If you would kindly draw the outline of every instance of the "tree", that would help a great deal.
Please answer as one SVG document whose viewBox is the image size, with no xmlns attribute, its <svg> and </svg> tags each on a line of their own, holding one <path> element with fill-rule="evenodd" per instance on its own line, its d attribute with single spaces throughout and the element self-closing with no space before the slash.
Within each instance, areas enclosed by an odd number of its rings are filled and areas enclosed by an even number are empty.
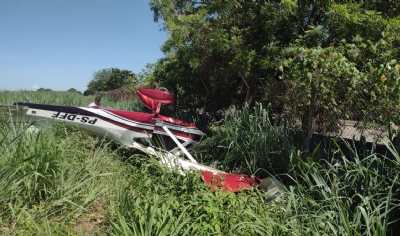
<svg viewBox="0 0 400 236">
<path fill-rule="evenodd" d="M 106 68 L 108 69 L 103 69 L 92 73 L 92 79 L 88 85 L 88 89 L 84 93 L 84 95 L 92 95 L 99 91 L 107 91 L 117 89 L 122 87 L 133 83 L 137 81 L 137 76 L 132 71 L 126 70 L 121 70 L 117 68 Z"/>
<path fill-rule="evenodd" d="M 145 69 L 144 67 L 141 72 L 138 73 L 137 78 L 137 82 L 140 83 L 144 83 L 154 81 L 154 72 L 155 64 L 149 63 L 145 65 Z"/>
<path fill-rule="evenodd" d="M 279 49 L 275 35 L 280 31 L 284 32 L 292 10 L 290 4 L 281 4 L 280 8 L 276 8 L 276 3 L 271 1 L 242 1 L 238 0 L 232 1 L 158 1 L 152 0 L 151 5 L 156 21 L 162 18 L 165 23 L 165 28 L 171 32 L 167 41 L 163 46 L 163 50 L 167 55 L 167 60 L 160 61 L 160 67 L 165 68 L 165 62 L 174 64 L 183 78 L 171 77 L 167 75 L 160 78 L 161 82 L 174 84 L 178 86 L 195 84 L 198 92 L 199 87 L 208 92 L 210 100 L 214 102 L 228 101 L 235 97 L 250 104 L 257 92 L 261 92 L 263 83 L 268 79 L 276 77 L 278 70 L 276 70 L 278 59 L 271 56 L 279 54 Z M 282 37 L 280 44 L 287 44 L 290 38 Z M 197 92 L 192 89 L 187 95 Z M 226 106 L 230 104 L 222 104 Z"/>
<path fill-rule="evenodd" d="M 94 92 L 101 91 L 107 91 L 107 89 L 106 85 L 108 80 L 110 79 L 112 71 L 111 68 L 106 68 L 108 69 L 103 69 L 92 73 L 92 79 L 88 84 L 87 89 L 84 93 L 84 95 L 92 95 L 96 93 Z"/>
<path fill-rule="evenodd" d="M 39 92 L 48 91 L 53 91 L 51 89 L 47 88 L 40 88 L 35 91 Z"/>
<path fill-rule="evenodd" d="M 137 82 L 137 76 L 132 71 L 126 70 L 122 70 L 115 68 L 111 68 L 111 75 L 106 84 L 107 88 L 107 90 L 112 90 L 116 89 L 121 88 L 124 86 L 129 85 L 135 82 Z"/>
<path fill-rule="evenodd" d="M 154 72 L 154 79 L 164 86 L 175 87 L 185 104 L 199 107 L 205 99 L 217 110 L 227 107 L 231 104 L 248 103 L 255 99 L 265 99 L 265 93 L 273 93 L 267 97 L 277 99 L 272 91 L 266 91 L 268 83 L 282 81 L 290 83 L 292 94 L 300 95 L 307 100 L 303 111 L 308 117 L 311 100 L 328 111 L 340 113 L 343 105 L 340 96 L 354 96 L 355 92 L 353 85 L 362 87 L 366 90 L 361 95 L 377 104 L 389 104 L 397 90 L 388 88 L 392 86 L 398 89 L 395 69 L 400 58 L 400 21 L 396 14 L 398 3 L 394 1 L 351 1 L 311 0 L 297 1 L 293 0 L 277 1 L 257 0 L 253 1 L 237 0 L 228 1 L 216 0 L 201 0 L 197 1 L 185 0 L 152 0 L 150 4 L 155 20 L 164 19 L 164 30 L 169 31 L 169 37 L 162 47 L 166 56 L 157 62 Z M 281 110 L 291 115 L 297 115 L 291 103 L 287 104 Z M 388 79 L 387 83 L 376 83 L 381 77 Z M 377 94 L 381 94 L 386 91 L 384 103 Z M 329 100 L 329 95 L 335 99 Z M 364 100 L 356 99 L 360 103 Z M 347 91 L 343 88 L 352 88 Z"/>
<path fill-rule="evenodd" d="M 385 18 L 379 13 L 366 9 L 363 5 L 351 3 L 343 4 L 337 4 L 332 2 L 321 7 L 314 5 L 304 6 L 302 12 L 303 32 L 299 34 L 297 39 L 283 50 L 282 58 L 285 58 L 281 67 L 284 79 L 291 81 L 292 87 L 291 92 L 297 94 L 296 100 L 289 102 L 285 110 L 293 114 L 301 105 L 302 109 L 298 113 L 302 120 L 302 129 L 308 131 L 308 141 L 316 126 L 312 123 L 318 121 L 325 124 L 326 132 L 336 126 L 339 121 L 356 117 L 364 119 L 370 116 L 373 122 L 383 124 L 387 117 L 391 120 L 399 120 L 398 112 L 400 107 L 399 98 L 400 91 L 399 86 L 400 79 L 398 75 L 396 58 L 399 58 L 399 37 L 400 23 L 398 19 Z M 304 18 L 306 23 L 318 20 L 317 23 L 304 24 Z M 384 112 L 385 118 L 381 117 Z"/>
<path fill-rule="evenodd" d="M 70 92 L 77 93 L 79 94 L 83 94 L 82 93 L 74 88 L 71 88 L 66 91 Z"/>
</svg>

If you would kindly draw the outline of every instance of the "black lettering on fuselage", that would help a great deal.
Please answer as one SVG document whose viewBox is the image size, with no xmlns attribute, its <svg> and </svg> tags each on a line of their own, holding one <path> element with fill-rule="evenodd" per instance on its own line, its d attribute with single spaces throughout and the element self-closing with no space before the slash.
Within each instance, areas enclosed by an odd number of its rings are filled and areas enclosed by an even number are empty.
<svg viewBox="0 0 400 236">
<path fill-rule="evenodd" d="M 68 116 L 68 114 L 64 114 L 62 115 L 61 115 L 57 118 L 64 119 Z"/>
<path fill-rule="evenodd" d="M 52 114 L 51 118 L 56 118 L 65 120 L 72 121 L 78 120 L 83 123 L 87 123 L 93 125 L 97 122 L 98 119 L 97 118 L 91 119 L 91 117 L 84 116 L 80 116 L 75 114 L 71 114 L 58 112 L 53 114 Z"/>
<path fill-rule="evenodd" d="M 93 120 L 89 120 L 88 123 L 93 125 L 97 122 L 97 118 Z"/>
<path fill-rule="evenodd" d="M 83 123 L 86 123 L 88 121 L 89 117 L 83 117 L 79 120 Z"/>
<path fill-rule="evenodd" d="M 50 117 L 54 118 L 58 118 L 58 117 L 60 114 L 60 112 L 58 112 L 54 114 Z"/>
<path fill-rule="evenodd" d="M 77 115 L 68 115 L 67 118 L 68 120 L 73 121 L 75 120 L 76 116 Z"/>
</svg>

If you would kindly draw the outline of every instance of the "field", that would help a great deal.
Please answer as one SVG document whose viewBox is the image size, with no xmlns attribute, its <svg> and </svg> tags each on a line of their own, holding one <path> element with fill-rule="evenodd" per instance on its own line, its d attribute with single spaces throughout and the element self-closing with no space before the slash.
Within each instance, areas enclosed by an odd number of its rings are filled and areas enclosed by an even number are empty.
<svg viewBox="0 0 400 236">
<path fill-rule="evenodd" d="M 248 190 L 235 194 L 217 190 L 213 191 L 203 183 L 198 173 L 189 173 L 183 176 L 158 164 L 158 160 L 138 152 L 101 139 L 94 139 L 91 135 L 61 124 L 56 124 L 30 133 L 22 124 L 9 122 L 9 113 L 1 113 L 0 121 L 0 235 L 397 235 L 400 213 L 400 184 L 399 180 L 400 160 L 398 148 L 383 140 L 388 152 L 384 156 L 373 149 L 357 148 L 350 142 L 345 143 L 351 151 L 346 153 L 337 146 L 320 148 L 327 154 L 323 160 L 315 158 L 312 153 L 306 158 L 294 146 L 288 131 L 285 127 L 274 127 L 269 124 L 265 109 L 259 104 L 253 109 L 244 108 L 229 117 L 222 126 L 214 127 L 208 138 L 191 153 L 205 164 L 217 164 L 218 168 L 232 172 L 254 174 L 264 177 L 272 175 L 281 180 L 286 187 L 286 192 L 280 200 L 266 203 L 264 193 L 257 189 Z M 86 106 L 95 98 L 66 92 L 1 91 L 0 104 L 10 104 L 21 101 L 63 105 Z M 129 102 L 115 102 L 104 100 L 102 105 L 118 109 L 141 110 L 141 105 Z"/>
</svg>

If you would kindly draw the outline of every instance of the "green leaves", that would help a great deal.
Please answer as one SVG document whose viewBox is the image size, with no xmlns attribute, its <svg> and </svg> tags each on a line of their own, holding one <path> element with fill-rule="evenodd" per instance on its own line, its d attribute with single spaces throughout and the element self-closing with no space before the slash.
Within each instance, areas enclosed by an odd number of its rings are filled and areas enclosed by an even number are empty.
<svg viewBox="0 0 400 236">
<path fill-rule="evenodd" d="M 166 1 L 151 3 L 152 8 L 157 16 L 162 16 L 165 21 L 165 25 L 170 35 L 163 48 L 167 55 L 168 62 L 173 63 L 169 74 L 165 73 L 164 61 L 159 63 L 156 70 L 163 68 L 160 73 L 156 73 L 156 78 L 166 86 L 170 84 L 181 87 L 185 93 L 179 97 L 201 101 L 202 105 L 205 98 L 205 92 L 199 94 L 199 87 L 208 92 L 208 98 L 216 111 L 233 103 L 225 96 L 237 97 L 241 104 L 245 99 L 250 104 L 256 89 L 260 89 L 260 78 L 266 79 L 277 60 L 269 55 L 280 49 L 274 46 L 275 33 L 279 28 L 275 27 L 282 20 L 278 10 L 271 2 L 264 2 L 260 5 L 256 2 L 236 1 L 226 2 L 222 1 L 211 1 L 196 3 L 189 1 Z"/>
<path fill-rule="evenodd" d="M 289 79 L 293 89 L 282 95 L 282 100 L 273 101 L 277 104 L 286 104 L 292 94 L 304 95 L 298 100 L 304 100 L 311 97 L 311 86 L 318 90 L 316 103 L 320 101 L 324 110 L 343 112 L 345 100 L 351 100 L 360 94 L 366 97 L 370 96 L 359 91 L 366 88 L 370 92 L 372 87 L 371 83 L 375 78 L 374 72 L 380 65 L 400 56 L 398 32 L 400 23 L 394 14 L 397 4 L 392 1 L 388 3 L 381 1 L 364 2 L 328 1 L 295 1 L 289 0 L 276 2 L 260 1 L 207 1 L 201 2 L 167 0 L 169 1 L 152 1 L 150 5 L 157 19 L 163 18 L 165 22 L 164 27 L 171 34 L 163 47 L 167 57 L 157 63 L 155 76 L 155 80 L 166 86 L 173 86 L 179 89 L 182 105 L 189 107 L 201 107 L 206 99 L 214 111 L 226 108 L 233 104 L 240 105 L 245 101 L 250 105 L 252 101 L 269 102 L 275 91 L 269 91 L 268 86 L 277 80 L 285 82 Z M 283 113 L 300 109 L 289 104 Z M 374 94 L 380 94 L 383 88 L 379 88 Z M 300 103 L 310 103 L 309 99 Z M 327 98 L 332 98 L 332 105 Z"/>
<path fill-rule="evenodd" d="M 253 110 L 245 106 L 240 110 L 231 109 L 226 116 L 224 126 L 218 129 L 216 134 L 199 145 L 198 151 L 202 151 L 207 150 L 207 155 L 203 160 L 213 163 L 217 161 L 221 162 L 225 170 L 241 173 L 253 174 L 264 177 L 268 176 L 267 172 L 275 174 L 278 171 L 288 170 L 290 167 L 287 150 L 292 140 L 287 129 L 271 125 L 268 110 L 257 102 Z"/>
<path fill-rule="evenodd" d="M 128 70 L 121 70 L 117 68 L 110 68 L 106 69 L 103 69 L 93 73 L 93 78 L 88 84 L 88 89 L 83 93 L 86 95 L 92 95 L 98 92 L 104 91 L 108 91 L 121 88 L 122 87 L 130 85 L 137 81 L 137 75 Z"/>
</svg>

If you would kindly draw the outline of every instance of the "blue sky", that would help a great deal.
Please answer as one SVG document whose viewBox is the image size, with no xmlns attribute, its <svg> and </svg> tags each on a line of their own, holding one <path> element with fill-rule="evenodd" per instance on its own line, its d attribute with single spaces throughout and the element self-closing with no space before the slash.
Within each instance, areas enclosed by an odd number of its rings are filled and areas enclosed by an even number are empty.
<svg viewBox="0 0 400 236">
<path fill-rule="evenodd" d="M 167 33 L 160 30 L 161 24 L 153 21 L 153 15 L 147 0 L 0 0 L 0 90 L 35 90 L 39 88 L 48 88 L 58 91 L 63 91 L 74 88 L 82 92 L 86 89 L 94 71 L 112 67 L 129 70 L 135 73 L 139 73 L 147 63 L 154 63 L 164 56 L 159 47 L 166 41 Z"/>
</svg>

